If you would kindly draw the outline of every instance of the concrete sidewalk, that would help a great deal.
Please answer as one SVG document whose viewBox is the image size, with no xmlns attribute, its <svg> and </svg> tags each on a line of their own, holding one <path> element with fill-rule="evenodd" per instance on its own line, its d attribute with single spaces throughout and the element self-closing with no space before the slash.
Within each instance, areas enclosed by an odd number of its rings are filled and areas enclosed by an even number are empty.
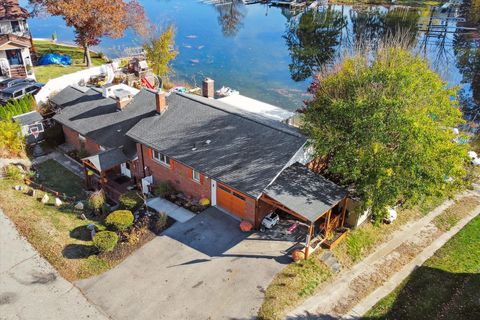
<svg viewBox="0 0 480 320">
<path fill-rule="evenodd" d="M 76 319 L 110 319 L 94 305 L 88 301 L 78 289 L 59 275 L 55 269 L 35 251 L 25 239 L 19 235 L 12 222 L 0 211 L 0 319 L 10 320 L 19 319 L 25 320 Z"/>
<path fill-rule="evenodd" d="M 352 298 L 356 296 L 354 283 L 364 282 L 376 277 L 380 282 L 382 276 L 377 273 L 377 269 L 399 259 L 398 249 L 410 244 L 417 245 L 421 250 L 414 256 L 426 258 L 422 261 L 414 259 L 403 266 L 401 270 L 391 275 L 380 287 L 388 284 L 389 279 L 396 279 L 395 283 L 389 283 L 391 290 L 410 273 L 402 270 L 409 267 L 414 268 L 411 264 L 415 262 L 423 263 L 426 259 L 428 254 L 432 255 L 435 251 L 429 251 L 447 241 L 453 234 L 449 231 L 429 244 L 427 239 L 438 231 L 431 221 L 455 202 L 449 200 L 422 218 L 414 222 L 406 224 L 396 231 L 390 239 L 381 245 L 370 255 L 325 285 L 321 291 L 307 300 L 288 315 L 286 319 L 296 319 L 300 318 L 311 319 L 327 319 L 348 317 L 354 318 L 359 316 L 382 297 L 378 292 L 374 291 L 366 295 L 357 304 Z M 477 207 L 472 213 L 455 227 L 455 230 L 464 225 L 465 221 L 472 218 L 480 213 L 480 207 Z M 338 311 L 347 308 L 341 305 L 343 303 L 354 303 L 351 310 L 346 313 Z M 466 192 L 463 196 L 479 196 L 478 190 Z M 369 297 L 368 301 L 364 302 L 365 297 Z M 383 293 L 389 293 L 385 289 Z"/>
<path fill-rule="evenodd" d="M 147 200 L 147 206 L 159 212 L 165 212 L 168 216 L 181 223 L 183 223 L 195 217 L 195 214 L 182 207 L 180 207 L 173 203 L 165 199 L 158 197 L 150 199 Z"/>
</svg>

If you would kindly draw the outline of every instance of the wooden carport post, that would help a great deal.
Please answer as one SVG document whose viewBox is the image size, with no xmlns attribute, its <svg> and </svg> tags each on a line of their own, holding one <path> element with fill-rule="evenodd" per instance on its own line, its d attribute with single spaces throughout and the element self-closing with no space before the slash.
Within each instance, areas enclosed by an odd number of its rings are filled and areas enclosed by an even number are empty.
<svg viewBox="0 0 480 320">
<path fill-rule="evenodd" d="M 310 224 L 308 236 L 306 243 L 305 254 L 305 259 L 307 259 L 309 255 L 309 252 L 311 240 L 313 232 L 313 222 L 310 222 Z"/>
<path fill-rule="evenodd" d="M 342 216 L 341 227 L 343 227 L 345 222 L 345 218 L 347 205 L 347 197 L 345 197 L 343 201 Z"/>
</svg>

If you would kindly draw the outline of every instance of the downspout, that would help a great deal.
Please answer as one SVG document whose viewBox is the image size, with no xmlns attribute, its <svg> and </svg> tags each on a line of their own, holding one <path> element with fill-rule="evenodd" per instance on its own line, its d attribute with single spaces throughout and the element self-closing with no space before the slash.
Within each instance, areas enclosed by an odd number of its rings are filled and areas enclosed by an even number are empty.
<svg viewBox="0 0 480 320">
<path fill-rule="evenodd" d="M 146 176 L 145 166 L 144 159 L 144 155 L 143 144 L 140 143 L 141 149 L 141 156 L 142 162 L 143 178 L 147 177 Z"/>
</svg>

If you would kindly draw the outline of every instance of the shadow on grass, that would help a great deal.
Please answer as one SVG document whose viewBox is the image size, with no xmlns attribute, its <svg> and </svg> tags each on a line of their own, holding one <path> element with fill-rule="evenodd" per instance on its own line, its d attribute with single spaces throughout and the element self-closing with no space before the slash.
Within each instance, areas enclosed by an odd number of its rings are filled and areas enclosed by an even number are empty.
<svg viewBox="0 0 480 320">
<path fill-rule="evenodd" d="M 92 255 L 94 255 L 97 253 L 97 249 L 92 245 L 76 244 L 69 244 L 62 250 L 62 254 L 65 258 L 70 259 L 82 259 L 87 258 Z"/>
<path fill-rule="evenodd" d="M 69 234 L 71 238 L 78 239 L 76 240 L 88 241 L 92 240 L 91 237 L 91 232 L 88 228 L 88 225 L 81 225 L 83 226 L 79 226 L 71 230 Z"/>
<path fill-rule="evenodd" d="M 423 266 L 416 269 L 410 276 L 407 281 L 398 288 L 394 296 L 389 295 L 383 299 L 366 315 L 358 319 L 370 320 L 393 319 L 480 319 L 480 279 L 480 273 L 454 273 L 430 267 Z M 305 313 L 300 315 L 287 317 L 288 320 L 319 319 L 331 320 L 341 319 L 330 315 Z"/>
</svg>

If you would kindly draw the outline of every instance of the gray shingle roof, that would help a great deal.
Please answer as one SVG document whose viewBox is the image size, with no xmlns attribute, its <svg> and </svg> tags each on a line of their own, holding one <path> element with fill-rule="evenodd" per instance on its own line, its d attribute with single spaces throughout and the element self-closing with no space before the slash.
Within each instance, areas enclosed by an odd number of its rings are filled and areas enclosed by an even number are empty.
<svg viewBox="0 0 480 320">
<path fill-rule="evenodd" d="M 135 143 L 126 137 L 125 133 L 142 119 L 154 115 L 156 111 L 155 100 L 155 94 L 153 91 L 145 90 L 140 91 L 126 107 L 120 111 L 117 109 L 115 100 L 111 98 L 105 98 L 99 89 L 89 89 L 83 90 L 79 88 L 71 87 L 67 87 L 50 100 L 57 104 L 62 110 L 54 116 L 55 120 L 64 125 L 95 141 L 99 144 L 107 148 L 115 148 L 122 147 L 127 157 L 131 159 L 136 154 Z"/>
<path fill-rule="evenodd" d="M 347 196 L 346 190 L 327 179 L 311 171 L 300 163 L 296 163 L 285 169 L 271 185 L 265 189 L 265 194 L 306 218 L 308 221 L 313 222 Z"/>
<path fill-rule="evenodd" d="M 23 126 L 26 125 L 35 124 L 33 123 L 41 122 L 43 119 L 42 115 L 39 112 L 35 111 L 34 111 L 26 113 L 15 116 L 12 118 L 14 122 L 18 123 Z"/>
<path fill-rule="evenodd" d="M 218 101 L 186 94 L 172 93 L 167 99 L 168 108 L 163 114 L 144 119 L 132 128 L 127 134 L 131 138 L 173 158 L 203 173 L 240 191 L 255 197 L 259 196 L 263 190 L 279 173 L 306 142 L 306 138 L 295 129 L 274 120 L 268 120 L 254 114 L 250 114 Z"/>
<path fill-rule="evenodd" d="M 116 166 L 126 162 L 128 160 L 124 154 L 121 149 L 111 149 L 89 157 L 82 159 L 83 160 L 87 160 L 91 162 L 98 170 L 102 172 L 110 169 Z"/>
</svg>

